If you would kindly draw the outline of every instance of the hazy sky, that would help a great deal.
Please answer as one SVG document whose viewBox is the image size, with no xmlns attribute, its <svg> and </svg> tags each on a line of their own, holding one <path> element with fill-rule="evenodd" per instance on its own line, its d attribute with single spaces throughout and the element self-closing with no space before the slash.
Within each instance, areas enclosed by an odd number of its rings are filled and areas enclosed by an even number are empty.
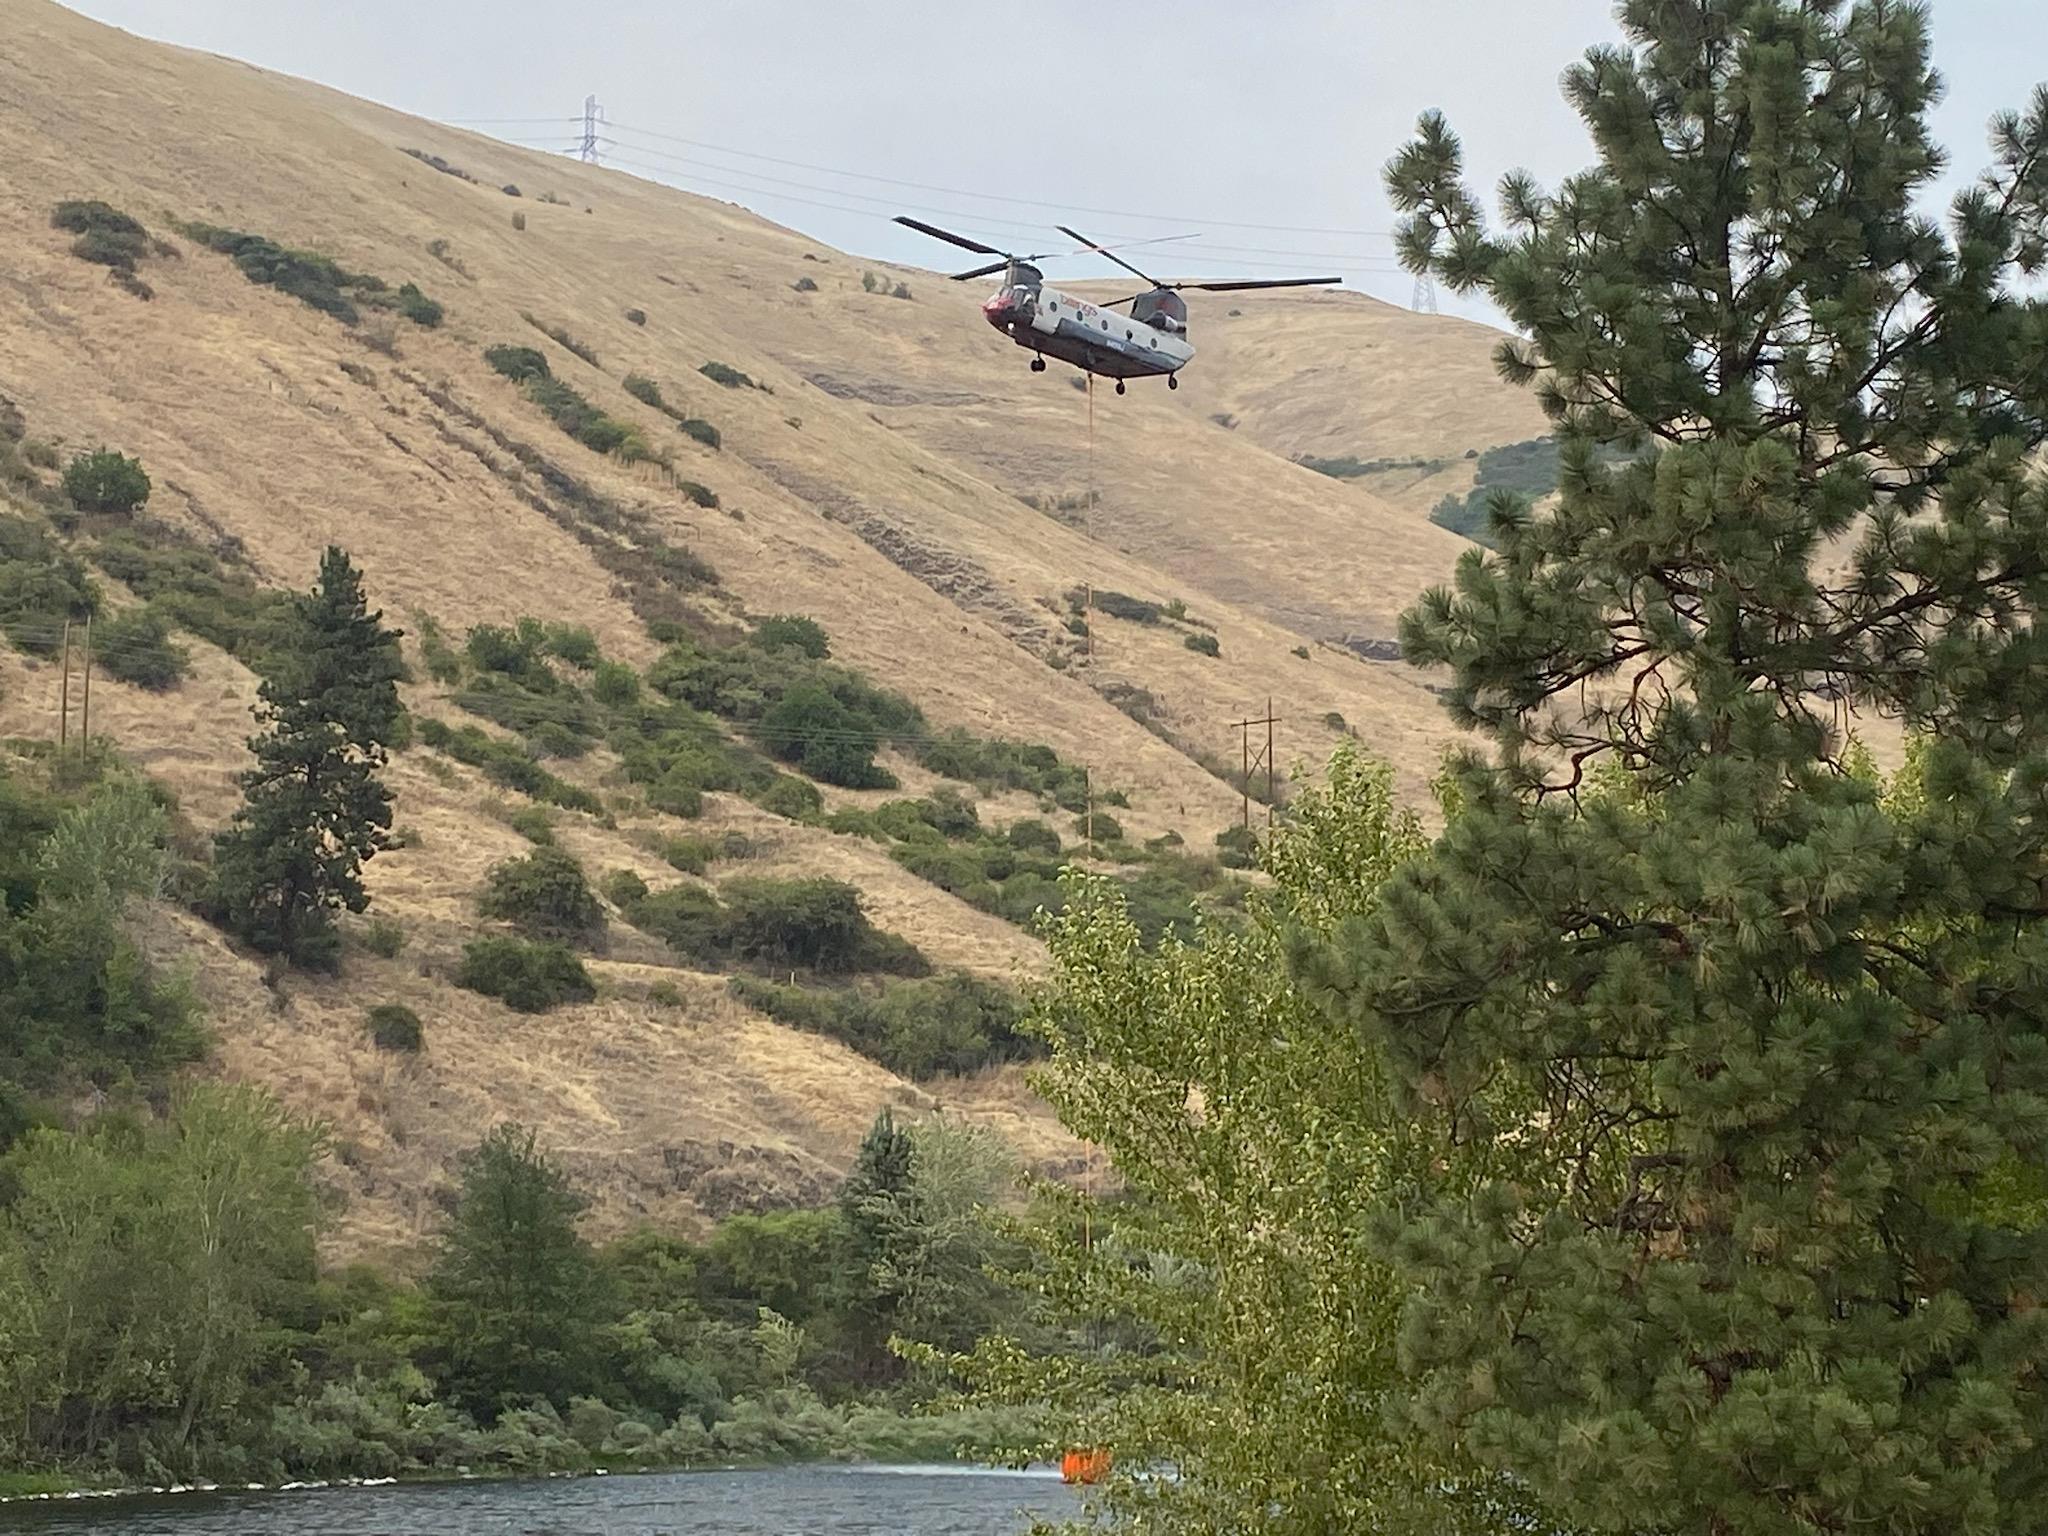
<svg viewBox="0 0 2048 1536">
<path fill-rule="evenodd" d="M 1353 0 L 1018 0 L 1009 4 L 729 0 L 78 0 L 76 9 L 139 33 L 237 57 L 440 120 L 543 119 L 481 129 L 520 142 L 569 147 L 586 94 L 596 93 L 608 121 L 607 162 L 734 201 L 855 253 L 945 268 L 948 249 L 885 221 L 906 211 L 1012 249 L 1062 249 L 1055 219 L 1097 238 L 1199 233 L 1199 239 L 1132 254 L 1164 276 L 1342 274 L 1350 285 L 1407 303 L 1412 281 L 1393 264 L 1378 170 L 1426 106 L 1443 107 L 1466 141 L 1471 169 L 1485 187 L 1513 164 L 1552 182 L 1588 160 L 1585 137 L 1557 93 L 1557 74 L 1590 43 L 1615 38 L 1609 0 L 1442 0 L 1372 5 Z M 1936 58 L 1950 85 L 1936 128 L 1954 153 L 1953 182 L 1981 167 L 1986 120 L 2048 78 L 2048 5 L 2035 0 L 1936 0 Z M 1097 260 L 1057 264 L 1055 276 L 1100 275 Z"/>
</svg>

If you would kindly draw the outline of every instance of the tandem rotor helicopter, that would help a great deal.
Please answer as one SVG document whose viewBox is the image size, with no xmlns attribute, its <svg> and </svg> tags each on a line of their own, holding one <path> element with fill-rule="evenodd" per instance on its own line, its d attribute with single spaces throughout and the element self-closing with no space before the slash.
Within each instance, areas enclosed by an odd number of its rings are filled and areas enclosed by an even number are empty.
<svg viewBox="0 0 2048 1536">
<path fill-rule="evenodd" d="M 1060 232 L 1152 285 L 1148 290 L 1101 306 L 1046 285 L 1036 262 L 1057 253 L 1019 256 L 907 216 L 897 216 L 895 222 L 969 251 L 1001 259 L 951 277 L 958 282 L 1003 273 L 1003 286 L 982 305 L 987 321 L 1033 355 L 1031 370 L 1042 373 L 1047 355 L 1115 381 L 1117 395 L 1126 393 L 1126 379 L 1165 375 L 1169 389 L 1178 388 L 1177 372 L 1191 361 L 1195 351 L 1187 339 L 1187 306 L 1179 295 L 1183 289 L 1214 292 L 1337 284 L 1341 278 L 1321 277 L 1256 280 L 1162 282 L 1067 226 L 1055 226 Z M 1125 304 L 1132 306 L 1128 317 L 1115 312 Z"/>
</svg>

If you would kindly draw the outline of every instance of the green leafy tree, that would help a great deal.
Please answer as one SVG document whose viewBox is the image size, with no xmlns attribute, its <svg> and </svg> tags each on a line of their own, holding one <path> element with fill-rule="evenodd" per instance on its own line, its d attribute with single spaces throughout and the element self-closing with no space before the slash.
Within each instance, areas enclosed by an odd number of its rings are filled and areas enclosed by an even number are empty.
<svg viewBox="0 0 2048 1536">
<path fill-rule="evenodd" d="M 236 1424 L 271 1360 L 277 1337 L 268 1321 L 311 1282 L 317 1206 L 309 1175 L 320 1138 L 256 1089 L 202 1084 L 182 1094 L 165 1121 L 151 1126 L 112 1116 L 76 1134 L 49 1129 L 32 1132 L 10 1160 L 18 1193 L 0 1222 L 0 1331 L 13 1330 L 15 1346 L 1 1372 L 16 1379 L 0 1425 L 0 1454 L 25 1462 L 115 1455 L 128 1471 L 142 1471 L 150 1461 L 189 1471 L 202 1434 Z"/>
<path fill-rule="evenodd" d="M 478 906 L 481 916 L 509 921 L 534 938 L 586 941 L 601 935 L 605 925 L 604 912 L 577 859 L 562 849 L 544 845 L 525 858 L 505 861 L 492 868 Z"/>
<path fill-rule="evenodd" d="M 367 609 L 359 574 L 341 549 L 328 547 L 312 594 L 297 597 L 260 694 L 259 720 L 268 728 L 249 743 L 257 764 L 241 777 L 245 803 L 216 842 L 217 899 L 230 928 L 257 948 L 308 966 L 332 966 L 339 952 L 332 916 L 337 910 L 364 911 L 370 901 L 361 879 L 361 867 L 384 847 L 391 822 L 391 795 L 376 774 L 386 761 L 386 744 L 402 722 L 396 683 L 402 672 L 398 633 Z"/>
<path fill-rule="evenodd" d="M 1344 745 L 1332 760 L 1324 787 L 1303 791 L 1267 851 L 1273 886 L 1248 902 L 1247 922 L 1149 946 L 1113 881 L 1083 873 L 1066 876 L 1067 906 L 1046 928 L 1055 970 L 1036 1021 L 1053 1053 L 1035 1080 L 1070 1131 L 1109 1154 L 1122 1187 L 1114 1194 L 1050 1187 L 1027 1229 L 1057 1334 L 1035 1346 L 1009 1328 L 949 1362 L 981 1394 L 1051 1411 L 1052 1439 L 1011 1453 L 1053 1455 L 1074 1444 L 1106 1446 L 1114 1457 L 1105 1511 L 1112 1529 L 1229 1536 L 1239 1533 L 1471 1533 L 1514 1528 L 1520 1502 L 1506 1486 L 1433 1454 L 1385 1405 L 1403 1381 L 1396 1348 L 1401 1294 L 1385 1256 L 1363 1237 L 1373 1212 L 1415 1190 L 1437 1149 L 1401 1112 L 1382 1057 L 1332 1022 L 1288 977 L 1290 945 L 1335 936 L 1373 911 L 1391 874 L 1423 846 L 1415 819 L 1395 806 L 1390 770 Z M 1179 1467 L 1172 1481 L 1148 1475 L 1161 1460 Z M 1461 1161 L 1445 1175 L 1469 1184 L 1474 1173 Z"/>
<path fill-rule="evenodd" d="M 560 1403 L 592 1381 L 603 1300 L 598 1264 L 576 1226 L 586 1202 L 573 1190 L 564 1171 L 539 1149 L 535 1133 L 510 1123 L 497 1125 L 466 1159 L 458 1201 L 428 1286 L 441 1317 L 440 1366 L 445 1392 L 473 1412 L 490 1415 L 518 1400 L 541 1396 Z"/>
<path fill-rule="evenodd" d="M 109 449 L 103 448 L 76 455 L 67 466 L 63 476 L 63 489 L 78 510 L 95 513 L 129 513 L 146 504 L 151 491 L 151 483 L 139 460 Z"/>
<path fill-rule="evenodd" d="M 851 709 L 821 683 L 801 682 L 792 687 L 763 714 L 757 731 L 765 745 L 778 756 L 801 767 L 806 774 L 824 782 L 854 788 L 890 787 L 895 781 L 873 761 L 882 739 L 872 719 Z"/>
<path fill-rule="evenodd" d="M 1412 1418 L 1525 1483 L 1561 1518 L 1592 1528 L 1751 1536 L 1860 1529 L 1906 1533 L 2035 1531 L 2048 1485 L 2048 1230 L 2003 1188 L 2048 1157 L 2047 681 L 2035 619 L 2048 599 L 2048 493 L 2033 465 L 2048 432 L 2048 308 L 2026 282 L 2042 262 L 2048 201 L 2048 94 L 1993 124 L 1994 165 L 1935 221 L 1916 206 L 1943 161 L 1926 123 L 1938 93 L 1922 5 L 1723 0 L 1680 6 L 1632 0 L 1619 8 L 1627 45 L 1594 49 L 1564 77 L 1600 160 L 1549 194 L 1519 173 L 1501 183 L 1505 230 L 1488 232 L 1450 129 L 1433 114 L 1387 171 L 1409 264 L 1499 303 L 1519 334 L 1499 349 L 1504 376 L 1533 385 L 1560 439 L 1559 503 L 1539 519 L 1504 496 L 1492 507 L 1497 559 L 1476 550 L 1403 621 L 1403 651 L 1449 672 L 1451 715 L 1497 744 L 1455 770 L 1456 813 L 1430 855 L 1396 877 L 1369 919 L 1301 961 L 1305 987 L 1384 1048 L 1419 1120 L 1499 1173 L 1476 1190 L 1437 1186 L 1388 1210 L 1378 1226 L 1409 1294 L 1402 1334 Z M 1900 720 L 1925 743 L 1919 794 L 1888 800 L 1844 763 L 1842 712 Z"/>
</svg>

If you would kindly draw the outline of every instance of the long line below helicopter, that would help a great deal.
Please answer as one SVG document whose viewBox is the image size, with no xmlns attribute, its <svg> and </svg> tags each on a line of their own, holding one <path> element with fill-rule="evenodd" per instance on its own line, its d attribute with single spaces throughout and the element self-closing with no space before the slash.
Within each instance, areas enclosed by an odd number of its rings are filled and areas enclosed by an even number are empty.
<svg viewBox="0 0 2048 1536">
<path fill-rule="evenodd" d="M 951 276 L 958 282 L 1003 273 L 1003 286 L 982 305 L 986 320 L 1032 354 L 1031 370 L 1042 373 L 1049 356 L 1114 381 L 1118 395 L 1126 393 L 1126 379 L 1165 376 L 1169 389 L 1178 388 L 1177 373 L 1193 359 L 1183 290 L 1215 292 L 1338 284 L 1341 278 L 1321 277 L 1255 280 L 1163 282 L 1067 226 L 1054 226 L 1088 251 L 1102 256 L 1151 285 L 1148 290 L 1100 305 L 1047 285 L 1036 263 L 1058 252 L 1019 256 L 907 216 L 897 216 L 895 222 L 972 252 L 1001 259 Z M 1129 304 L 1129 315 L 1116 312 Z"/>
</svg>

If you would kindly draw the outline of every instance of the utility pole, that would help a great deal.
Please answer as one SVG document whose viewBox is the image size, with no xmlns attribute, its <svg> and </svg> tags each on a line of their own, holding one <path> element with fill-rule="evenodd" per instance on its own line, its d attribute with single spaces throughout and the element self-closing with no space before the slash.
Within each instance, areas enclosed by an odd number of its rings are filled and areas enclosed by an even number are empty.
<svg viewBox="0 0 2048 1536">
<path fill-rule="evenodd" d="M 1270 695 L 1264 717 L 1255 719 L 1247 718 L 1235 723 L 1241 731 L 1241 792 L 1243 824 L 1248 832 L 1251 826 L 1250 805 L 1252 800 L 1251 789 L 1256 773 L 1265 773 L 1267 820 L 1268 831 L 1272 828 L 1275 791 L 1275 727 L 1278 722 Z M 1255 748 L 1255 729 L 1264 727 L 1265 737 L 1263 745 Z"/>
<path fill-rule="evenodd" d="M 92 667 L 92 643 L 91 638 L 92 616 L 89 611 L 85 622 L 81 730 L 81 763 L 85 762 L 90 755 L 90 686 Z"/>
<path fill-rule="evenodd" d="M 598 129 L 604 121 L 601 110 L 595 94 L 586 96 L 583 117 L 583 133 L 580 148 L 580 159 L 587 164 L 599 164 Z"/>
<path fill-rule="evenodd" d="M 1425 272 L 1415 276 L 1410 308 L 1415 313 L 1440 314 L 1436 287 L 1433 279 Z"/>
<path fill-rule="evenodd" d="M 62 762 L 68 740 L 70 656 L 71 621 L 67 618 L 63 629 L 60 692 L 59 748 L 58 759 Z"/>
</svg>

